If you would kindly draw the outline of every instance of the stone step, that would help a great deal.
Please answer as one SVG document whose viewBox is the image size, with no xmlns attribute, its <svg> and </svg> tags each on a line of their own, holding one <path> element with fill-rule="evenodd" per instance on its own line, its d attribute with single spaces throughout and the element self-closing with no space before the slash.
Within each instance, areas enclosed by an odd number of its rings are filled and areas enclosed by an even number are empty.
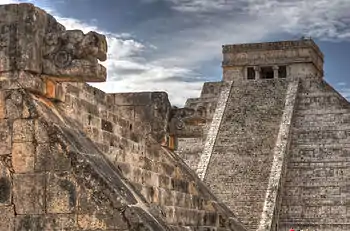
<svg viewBox="0 0 350 231">
<path fill-rule="evenodd" d="M 288 162 L 308 162 L 312 163 L 327 162 L 337 162 L 350 161 L 350 144 L 346 145 L 349 147 L 344 147 L 337 143 L 337 146 L 331 144 L 327 146 L 321 145 L 311 144 L 313 145 L 305 145 L 295 146 L 291 149 L 289 153 L 289 157 Z"/>
<path fill-rule="evenodd" d="M 306 115 L 304 116 L 311 115 L 319 115 L 336 114 L 345 114 L 350 113 L 350 110 L 348 109 L 343 109 L 345 108 L 340 109 L 326 108 L 328 109 L 315 108 L 317 109 L 300 110 L 296 110 L 294 114 L 294 116 L 301 116 Z"/>
<path fill-rule="evenodd" d="M 295 135 L 296 134 L 307 132 L 313 133 L 314 132 L 327 132 L 325 131 L 333 132 L 337 132 L 342 131 L 348 133 L 346 132 L 350 131 L 350 123 L 346 123 L 341 125 L 336 125 L 330 126 L 324 125 L 312 126 L 294 127 L 293 126 L 292 131 Z"/>
<path fill-rule="evenodd" d="M 342 144 L 346 143 L 350 143 L 350 130 L 294 130 L 293 128 L 292 140 L 292 144 L 298 144 L 296 145 L 305 144 L 311 144 L 309 143 L 322 144 L 320 143 L 327 144 L 334 143 L 335 141 Z"/>
<path fill-rule="evenodd" d="M 203 180 L 205 176 L 212 153 L 215 143 L 220 127 L 222 119 L 231 90 L 233 82 L 228 82 L 224 84 L 223 84 L 216 108 L 206 139 L 203 151 L 200 158 L 197 169 L 196 171 L 200 179 Z"/>
<path fill-rule="evenodd" d="M 319 127 L 340 125 L 349 124 L 350 126 L 350 111 L 347 113 L 337 113 L 317 114 L 307 114 L 309 115 L 296 114 L 293 118 L 293 127 L 299 128 L 300 127 Z"/>
</svg>

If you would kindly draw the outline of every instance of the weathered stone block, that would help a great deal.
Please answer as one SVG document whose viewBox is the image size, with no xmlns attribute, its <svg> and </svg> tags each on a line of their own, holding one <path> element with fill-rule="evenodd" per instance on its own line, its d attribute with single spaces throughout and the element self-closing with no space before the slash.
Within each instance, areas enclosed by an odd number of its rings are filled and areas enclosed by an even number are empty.
<svg viewBox="0 0 350 231">
<path fill-rule="evenodd" d="M 108 132 L 113 133 L 113 124 L 109 121 L 105 120 L 101 120 L 101 129 Z"/>
<path fill-rule="evenodd" d="M 34 120 L 26 119 L 17 119 L 19 120 L 15 120 L 13 124 L 13 142 L 30 142 L 34 140 Z"/>
<path fill-rule="evenodd" d="M 174 199 L 170 190 L 166 189 L 159 188 L 159 194 L 160 200 L 159 198 L 159 203 L 164 206 L 173 206 L 174 204 Z"/>
<path fill-rule="evenodd" d="M 50 79 L 45 79 L 46 87 L 46 96 L 51 99 L 58 102 L 58 101 L 63 102 L 65 101 L 65 89 L 62 84 L 63 83 L 53 81 L 49 78 Z"/>
<path fill-rule="evenodd" d="M 0 155 L 7 155 L 11 153 L 11 146 L 12 134 L 12 130 L 10 129 L 10 125 L 9 121 L 5 120 L 1 120 L 0 123 Z"/>
<path fill-rule="evenodd" d="M 6 104 L 6 117 L 12 119 L 22 118 L 23 104 L 23 96 L 21 92 L 17 90 L 10 90 L 12 91 L 7 91 Z"/>
<path fill-rule="evenodd" d="M 83 186 L 79 186 L 77 192 L 78 190 L 77 197 L 77 212 L 80 214 L 88 214 L 92 211 L 99 213 L 103 213 L 106 211 L 104 210 L 101 211 L 102 208 L 103 210 L 103 206 L 97 206 L 95 202 L 94 204 L 94 198 L 93 191 L 85 188 Z"/>
<path fill-rule="evenodd" d="M 192 195 L 199 195 L 199 190 L 198 186 L 195 182 L 191 181 L 193 182 L 189 182 L 188 189 L 188 193 Z"/>
<path fill-rule="evenodd" d="M 24 88 L 30 91 L 31 92 L 38 93 L 43 95 L 45 92 L 45 86 L 43 81 L 40 75 L 39 74 L 31 73 L 27 71 L 19 71 L 18 73 L 18 77 L 16 80 L 16 85 L 20 87 L 20 88 Z M 32 81 L 28 81 L 29 78 Z"/>
<path fill-rule="evenodd" d="M 114 104 L 119 106 L 123 106 L 134 105 L 134 103 L 135 93 L 115 93 L 117 94 L 113 94 L 114 98 Z"/>
<path fill-rule="evenodd" d="M 65 213 L 69 213 L 74 212 L 77 201 L 77 195 L 76 184 L 70 177 L 68 173 L 64 173 L 60 174 L 56 173 L 48 173 L 47 176 L 47 185 L 46 183 L 47 191 L 46 204 L 48 213 L 54 213 L 60 214 Z"/>
<path fill-rule="evenodd" d="M 60 145 L 56 143 L 44 143 L 42 144 L 38 144 L 36 148 L 36 150 L 35 171 L 69 171 L 71 167 L 71 161 L 67 155 L 62 149 L 61 145 Z"/>
<path fill-rule="evenodd" d="M 18 12 L 19 20 L 26 20 L 26 24 L 18 24 L 17 28 L 19 35 L 24 35 L 19 37 L 18 45 L 22 54 L 19 58 L 16 64 L 18 69 L 24 70 L 28 70 L 36 73 L 40 73 L 42 66 L 40 49 L 43 45 L 43 38 L 42 36 L 45 32 L 46 26 L 46 22 L 47 14 L 43 11 L 37 8 L 33 5 L 24 4 L 20 4 L 18 7 Z"/>
<path fill-rule="evenodd" d="M 166 176 L 160 175 L 158 179 L 159 182 L 158 183 L 159 187 L 167 189 L 170 189 L 171 187 L 170 182 L 170 178 Z"/>
<path fill-rule="evenodd" d="M 0 207 L 4 205 L 9 205 L 13 202 L 11 200 L 12 198 L 12 185 L 10 172 L 5 165 L 1 162 L 0 163 Z M 1 223 L 0 226 L 1 228 Z"/>
<path fill-rule="evenodd" d="M 160 173 L 162 174 L 170 177 L 173 176 L 173 175 L 175 171 L 174 165 L 173 167 L 172 165 L 165 163 L 161 163 L 161 169 Z"/>
<path fill-rule="evenodd" d="M 46 189 L 45 184 L 45 174 L 13 174 L 13 198 L 16 209 L 16 214 L 41 214 L 45 213 L 45 193 Z"/>
<path fill-rule="evenodd" d="M 0 84 L 0 119 L 4 119 L 6 115 L 6 106 L 5 97 L 5 93 L 2 88 Z"/>
<path fill-rule="evenodd" d="M 0 179 L 0 205 L 6 204 L 10 204 L 11 202 L 11 183 L 10 178 L 5 176 L 1 176 Z"/>
<path fill-rule="evenodd" d="M 37 143 L 45 143 L 49 142 L 49 138 L 48 129 L 49 129 L 47 125 L 47 124 L 40 120 L 35 120 L 35 139 Z"/>
<path fill-rule="evenodd" d="M 55 214 L 57 215 L 17 215 L 15 221 L 15 230 L 18 231 L 29 231 L 27 230 L 44 231 L 48 230 L 57 231 L 66 231 L 75 230 L 76 226 L 76 220 L 75 216 L 69 215 Z"/>
<path fill-rule="evenodd" d="M 143 186 L 141 192 L 142 195 L 146 198 L 148 202 L 152 203 L 159 204 L 159 191 L 157 187 L 155 187 Z"/>
<path fill-rule="evenodd" d="M 78 227 L 82 229 L 83 230 L 129 230 L 128 227 L 127 221 L 124 220 L 119 212 L 115 212 L 114 214 L 90 214 L 78 215 Z"/>
<path fill-rule="evenodd" d="M 11 72 L 2 72 L 1 75 L 1 81 L 0 81 L 2 90 L 28 89 L 31 92 L 40 93 L 44 93 L 43 83 L 41 77 L 40 79 L 40 75 L 28 72 L 22 71 L 15 71 Z"/>
<path fill-rule="evenodd" d="M 35 153 L 35 148 L 33 143 L 31 142 L 25 142 L 23 143 L 13 143 L 12 152 L 12 164 L 15 172 L 18 173 L 25 173 L 32 172 L 34 171 Z"/>
<path fill-rule="evenodd" d="M 6 72 L 7 71 L 13 70 L 15 67 L 14 59 L 16 54 L 15 50 L 16 46 L 13 41 L 16 35 L 16 26 L 15 22 L 17 21 L 17 12 L 18 6 L 16 5 L 9 5 L 0 9 L 0 15 L 2 15 L 3 20 L 0 26 L 2 44 L 0 52 L 0 56 L 3 57 L 0 62 L 2 69 L 2 71 Z"/>
<path fill-rule="evenodd" d="M 0 206 L 0 230 L 3 231 L 13 231 L 14 229 L 14 219 L 15 215 L 13 206 Z"/>
<path fill-rule="evenodd" d="M 181 192 L 176 191 L 172 191 L 172 196 L 174 201 L 174 205 L 178 207 L 189 208 L 190 206 L 191 205 L 186 205 L 186 194 Z"/>
<path fill-rule="evenodd" d="M 171 188 L 174 190 L 187 193 L 188 191 L 189 183 L 187 181 L 179 179 L 173 178 L 171 178 Z"/>
<path fill-rule="evenodd" d="M 118 106 L 118 111 L 117 111 L 119 116 L 125 119 L 128 119 L 133 120 L 134 116 L 135 118 L 135 113 L 134 106 L 120 106 L 119 108 Z M 122 123 L 121 125 L 124 127 Z"/>
</svg>

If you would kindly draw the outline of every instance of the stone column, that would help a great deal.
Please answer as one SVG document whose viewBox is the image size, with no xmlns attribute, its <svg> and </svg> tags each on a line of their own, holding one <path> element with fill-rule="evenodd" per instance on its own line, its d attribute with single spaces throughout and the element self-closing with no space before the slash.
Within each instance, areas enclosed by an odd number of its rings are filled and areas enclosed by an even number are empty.
<svg viewBox="0 0 350 231">
<path fill-rule="evenodd" d="M 255 79 L 260 79 L 260 72 L 261 68 L 256 66 L 254 67 L 255 73 Z"/>
<path fill-rule="evenodd" d="M 278 75 L 279 73 L 278 74 L 279 67 L 275 65 L 274 67 L 273 65 L 274 77 L 275 79 L 279 77 Z"/>
</svg>

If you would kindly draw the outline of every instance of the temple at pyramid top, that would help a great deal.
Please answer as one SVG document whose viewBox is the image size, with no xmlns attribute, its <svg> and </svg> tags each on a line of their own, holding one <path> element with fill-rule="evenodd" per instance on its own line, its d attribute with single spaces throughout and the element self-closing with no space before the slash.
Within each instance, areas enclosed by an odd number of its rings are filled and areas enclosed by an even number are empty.
<svg viewBox="0 0 350 231">
<path fill-rule="evenodd" d="M 223 45 L 222 49 L 223 55 L 223 60 L 222 64 L 223 70 L 223 81 L 229 81 L 240 82 L 269 79 L 280 78 L 307 77 L 323 77 L 323 61 L 324 57 L 318 46 L 316 44 L 312 39 L 300 39 L 302 40 L 261 43 L 240 44 L 230 45 Z"/>
</svg>

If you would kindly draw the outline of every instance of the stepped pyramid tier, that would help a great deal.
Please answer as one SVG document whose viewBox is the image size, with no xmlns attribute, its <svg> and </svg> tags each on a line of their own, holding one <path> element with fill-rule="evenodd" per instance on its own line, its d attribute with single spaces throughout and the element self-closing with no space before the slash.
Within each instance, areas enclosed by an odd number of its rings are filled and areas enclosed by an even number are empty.
<svg viewBox="0 0 350 231">
<path fill-rule="evenodd" d="M 120 231 L 197 231 L 201 230 L 240 231 L 247 231 L 225 204 L 219 201 L 191 169 L 173 151 L 175 136 L 170 131 L 171 106 L 166 93 L 158 92 L 107 94 L 86 84 L 85 81 L 93 82 L 104 81 L 106 77 L 106 70 L 97 61 L 106 59 L 107 45 L 105 36 L 92 32 L 85 34 L 78 30 L 67 30 L 50 15 L 31 4 L 10 4 L 0 6 L 1 23 L 0 73 L 0 231 L 7 231 L 99 230 Z"/>
<path fill-rule="evenodd" d="M 223 81 L 215 83 L 205 83 L 200 98 L 187 100 L 185 107 L 204 115 L 203 123 L 192 124 L 187 117 L 181 130 L 186 131 L 178 134 L 176 151 L 207 185 L 215 195 L 233 210 L 248 230 L 269 231 L 288 231 L 292 228 L 305 230 L 338 231 L 350 230 L 349 177 L 350 168 L 348 132 L 350 125 L 349 114 L 350 104 L 323 79 L 323 55 L 313 40 L 307 38 L 303 40 L 248 44 L 223 45 Z"/>
</svg>

